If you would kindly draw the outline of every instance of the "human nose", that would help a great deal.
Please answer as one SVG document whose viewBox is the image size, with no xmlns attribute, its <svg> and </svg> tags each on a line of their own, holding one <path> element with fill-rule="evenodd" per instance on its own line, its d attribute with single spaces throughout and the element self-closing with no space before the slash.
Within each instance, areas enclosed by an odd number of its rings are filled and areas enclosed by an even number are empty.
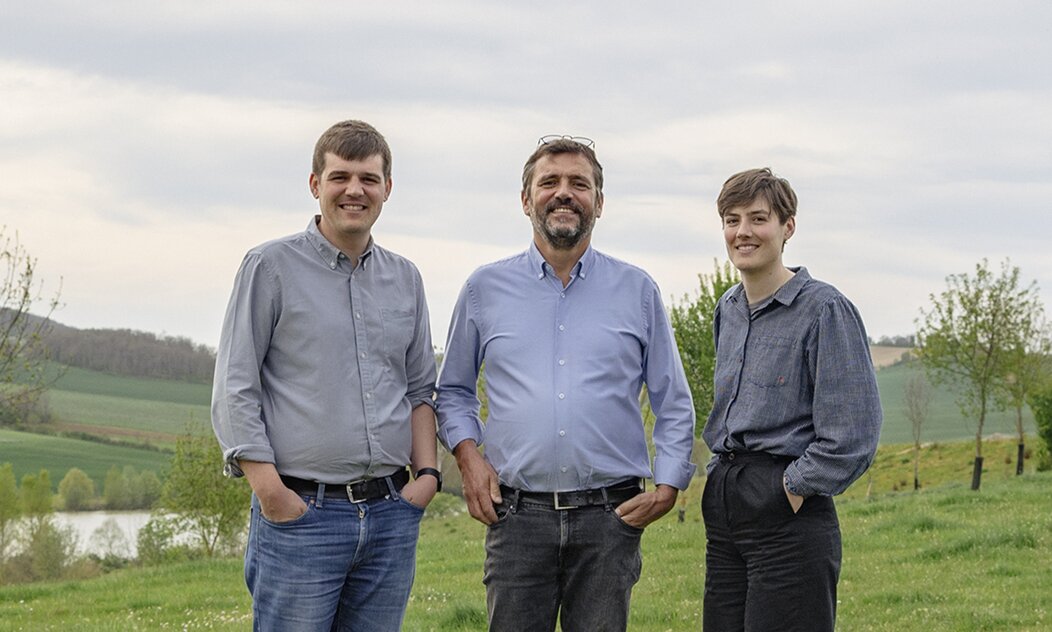
<svg viewBox="0 0 1052 632">
<path fill-rule="evenodd" d="M 364 192 L 364 188 L 360 179 L 356 177 L 352 177 L 348 179 L 345 189 L 346 194 L 353 197 L 359 196 Z"/>
</svg>

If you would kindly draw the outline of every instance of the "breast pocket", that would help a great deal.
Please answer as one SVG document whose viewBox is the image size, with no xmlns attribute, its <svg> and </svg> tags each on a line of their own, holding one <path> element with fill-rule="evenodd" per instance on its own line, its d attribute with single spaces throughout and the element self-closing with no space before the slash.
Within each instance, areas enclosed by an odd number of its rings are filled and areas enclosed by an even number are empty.
<svg viewBox="0 0 1052 632">
<path fill-rule="evenodd" d="M 743 378 L 753 385 L 763 388 L 783 388 L 793 383 L 795 371 L 800 363 L 796 355 L 794 339 L 766 335 L 750 340 L 743 373 Z"/>
<path fill-rule="evenodd" d="M 404 359 L 409 346 L 412 340 L 415 326 L 415 313 L 409 310 L 389 309 L 381 309 L 381 320 L 383 328 L 384 350 L 386 356 L 391 359 Z"/>
</svg>

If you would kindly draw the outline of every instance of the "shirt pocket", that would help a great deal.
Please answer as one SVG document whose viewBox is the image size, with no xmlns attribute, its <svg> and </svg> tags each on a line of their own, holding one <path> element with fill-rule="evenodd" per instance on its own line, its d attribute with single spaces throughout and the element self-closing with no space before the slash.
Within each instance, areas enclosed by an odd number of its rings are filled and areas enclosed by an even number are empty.
<svg viewBox="0 0 1052 632">
<path fill-rule="evenodd" d="M 380 310 L 383 333 L 384 353 L 391 360 L 404 359 L 413 337 L 415 326 L 415 314 L 412 310 L 384 308 Z"/>
<path fill-rule="evenodd" d="M 766 389 L 781 389 L 792 384 L 800 362 L 797 356 L 795 341 L 791 338 L 768 335 L 759 335 L 749 341 L 743 374 L 743 379 L 755 386 Z"/>
</svg>

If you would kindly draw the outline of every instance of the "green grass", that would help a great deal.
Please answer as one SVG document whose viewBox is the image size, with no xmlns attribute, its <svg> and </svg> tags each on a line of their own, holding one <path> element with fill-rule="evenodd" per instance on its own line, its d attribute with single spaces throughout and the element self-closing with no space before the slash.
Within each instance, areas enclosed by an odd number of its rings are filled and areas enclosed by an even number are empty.
<svg viewBox="0 0 1052 632">
<path fill-rule="evenodd" d="M 123 434 L 125 439 L 146 441 L 150 439 L 150 434 L 138 436 L 134 433 L 106 433 L 105 428 L 141 431 L 145 433 L 161 433 L 170 437 L 165 442 L 174 443 L 174 436 L 183 433 L 188 422 L 197 422 L 208 428 L 210 422 L 210 409 L 208 405 L 177 403 L 161 400 L 153 400 L 59 390 L 52 390 L 47 393 L 49 410 L 56 422 L 91 426 L 96 427 L 95 433 L 118 438 Z"/>
<path fill-rule="evenodd" d="M 838 501 L 844 537 L 844 562 L 839 591 L 839 630 L 911 632 L 993 630 L 1034 631 L 1051 629 L 1052 559 L 1052 472 L 1007 478 L 990 477 L 979 493 L 953 483 L 915 493 L 881 494 L 872 500 L 846 499 Z M 0 588 L 0 630 L 117 630 L 194 629 L 245 630 L 249 625 L 250 603 L 243 584 L 241 559 L 178 564 L 161 568 L 121 570 L 98 579 Z M 481 582 L 484 528 L 465 515 L 425 520 L 422 527 L 416 581 L 407 614 L 406 632 L 473 630 L 485 629 L 485 593 Z M 648 529 L 643 541 L 645 570 L 633 593 L 630 631 L 700 630 L 704 566 L 704 530 L 697 507 L 701 480 L 691 486 L 686 523 L 677 523 L 672 513 Z"/>
<path fill-rule="evenodd" d="M 58 484 L 70 468 L 77 467 L 84 471 L 95 481 L 97 490 L 100 494 L 106 473 L 114 464 L 121 468 L 130 464 L 139 471 L 152 470 L 160 476 L 170 460 L 170 455 L 166 453 L 129 447 L 108 445 L 74 439 L 6 430 L 0 430 L 0 464 L 10 462 L 18 480 L 26 473 L 36 474 L 42 469 L 48 470 L 53 488 L 57 490 Z"/>
<path fill-rule="evenodd" d="M 118 376 L 96 371 L 74 367 L 68 367 L 55 384 L 53 390 L 126 398 L 202 406 L 208 407 L 211 397 L 211 385 L 149 378 Z"/>
<path fill-rule="evenodd" d="M 885 420 L 881 436 L 881 443 L 909 443 L 913 442 L 911 422 L 905 417 L 904 390 L 906 383 L 912 376 L 923 373 L 917 362 L 911 362 L 887 367 L 877 371 L 878 386 Z M 946 386 L 933 387 L 933 398 L 930 405 L 928 419 L 922 424 L 922 441 L 945 441 L 975 437 L 977 419 L 970 419 L 963 416 L 955 400 L 955 393 Z M 998 434 L 1016 435 L 1016 411 L 988 411 L 983 435 Z M 1032 414 L 1028 407 L 1023 412 L 1024 430 L 1029 433 L 1035 433 L 1035 427 Z"/>
</svg>

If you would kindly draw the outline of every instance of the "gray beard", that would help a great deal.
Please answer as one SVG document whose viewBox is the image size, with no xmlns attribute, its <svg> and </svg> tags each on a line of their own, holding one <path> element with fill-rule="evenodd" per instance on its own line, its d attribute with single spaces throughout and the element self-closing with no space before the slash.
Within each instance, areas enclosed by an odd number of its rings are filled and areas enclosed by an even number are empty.
<svg viewBox="0 0 1052 632">
<path fill-rule="evenodd" d="M 535 211 L 533 223 L 536 229 L 554 249 L 567 250 L 574 248 L 591 232 L 592 223 L 586 224 L 585 216 L 579 215 L 578 225 L 572 228 L 566 227 L 550 228 L 545 219 L 539 218 Z"/>
</svg>

